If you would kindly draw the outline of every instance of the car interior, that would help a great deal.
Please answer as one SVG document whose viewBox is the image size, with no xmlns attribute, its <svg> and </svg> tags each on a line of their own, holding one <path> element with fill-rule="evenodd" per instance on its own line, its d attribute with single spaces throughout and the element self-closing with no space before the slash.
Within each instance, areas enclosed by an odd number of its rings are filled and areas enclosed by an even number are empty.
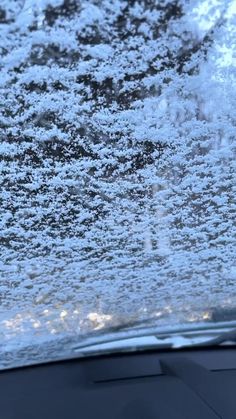
<svg viewBox="0 0 236 419">
<path fill-rule="evenodd" d="M 154 350 L 106 355 L 74 359 L 5 370 L 0 371 L 0 395 L 1 417 L 5 419 L 96 419 L 198 419 L 236 419 L 236 352 L 234 347 L 225 347 Z"/>
</svg>

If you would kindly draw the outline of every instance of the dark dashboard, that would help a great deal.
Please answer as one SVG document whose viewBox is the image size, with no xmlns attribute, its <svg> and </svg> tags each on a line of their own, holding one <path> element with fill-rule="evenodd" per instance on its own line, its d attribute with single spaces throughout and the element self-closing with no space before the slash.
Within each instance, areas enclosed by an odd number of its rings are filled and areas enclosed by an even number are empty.
<svg viewBox="0 0 236 419">
<path fill-rule="evenodd" d="M 236 419 L 236 351 L 234 347 L 203 349 L 153 351 L 120 354 L 69 360 L 9 370 L 0 371 L 0 406 L 2 419 L 134 419 Z"/>
</svg>

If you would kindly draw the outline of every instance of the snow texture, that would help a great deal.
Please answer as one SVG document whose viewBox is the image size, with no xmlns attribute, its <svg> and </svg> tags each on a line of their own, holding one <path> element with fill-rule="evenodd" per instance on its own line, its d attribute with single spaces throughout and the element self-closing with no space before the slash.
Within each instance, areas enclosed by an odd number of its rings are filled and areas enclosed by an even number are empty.
<svg viewBox="0 0 236 419">
<path fill-rule="evenodd" d="M 155 0 L 146 1 L 102 0 L 0 0 L 0 298 L 0 327 L 1 343 L 19 346 L 54 335 L 80 334 L 86 331 L 150 317 L 163 324 L 202 320 L 214 307 L 234 305 L 236 298 L 236 180 L 236 142 L 235 137 L 236 115 L 236 9 L 234 0 L 183 1 Z"/>
</svg>

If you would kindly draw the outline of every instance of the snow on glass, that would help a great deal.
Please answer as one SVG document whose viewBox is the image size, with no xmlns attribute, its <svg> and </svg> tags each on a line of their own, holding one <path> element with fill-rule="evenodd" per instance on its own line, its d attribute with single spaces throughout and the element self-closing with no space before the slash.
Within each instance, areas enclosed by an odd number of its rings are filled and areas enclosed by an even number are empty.
<svg viewBox="0 0 236 419">
<path fill-rule="evenodd" d="M 236 114 L 236 13 L 235 0 L 182 1 L 156 0 L 149 1 L 97 0 L 0 0 L 0 196 L 1 206 L 0 229 L 0 325 L 1 341 L 13 338 L 17 342 L 38 339 L 44 334 L 75 333 L 153 316 L 164 324 L 208 318 L 208 313 L 213 307 L 236 303 L 236 227 L 235 136 Z"/>
</svg>

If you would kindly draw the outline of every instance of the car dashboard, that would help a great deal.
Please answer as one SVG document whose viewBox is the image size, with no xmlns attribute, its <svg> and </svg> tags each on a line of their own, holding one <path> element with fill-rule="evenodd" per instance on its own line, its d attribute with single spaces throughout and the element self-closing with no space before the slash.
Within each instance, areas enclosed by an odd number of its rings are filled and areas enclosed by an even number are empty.
<svg viewBox="0 0 236 419">
<path fill-rule="evenodd" d="M 236 419 L 236 351 L 234 347 L 221 347 L 217 348 L 201 349 L 157 350 L 73 359 L 0 371 L 0 396 L 1 418 L 10 419 L 136 419 Z"/>
</svg>

